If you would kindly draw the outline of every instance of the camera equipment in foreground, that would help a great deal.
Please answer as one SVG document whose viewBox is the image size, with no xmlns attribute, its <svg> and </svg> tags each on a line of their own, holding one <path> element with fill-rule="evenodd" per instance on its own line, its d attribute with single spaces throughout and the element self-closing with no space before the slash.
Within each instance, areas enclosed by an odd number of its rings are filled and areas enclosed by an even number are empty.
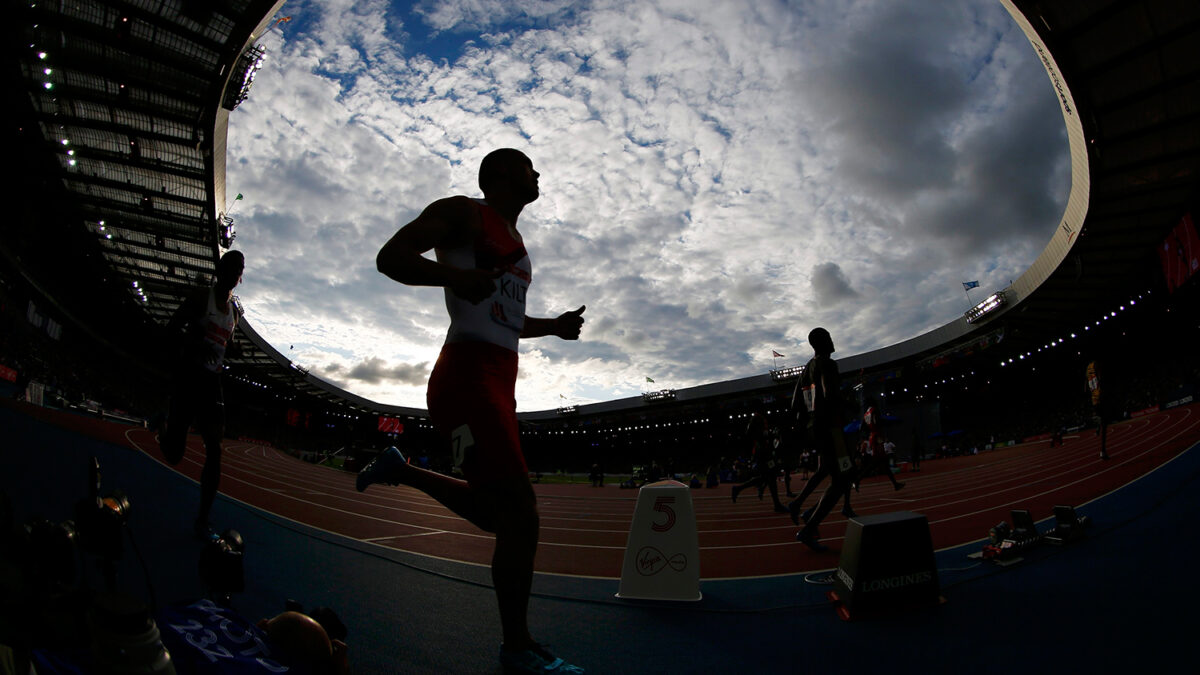
<svg viewBox="0 0 1200 675">
<path fill-rule="evenodd" d="M 1092 524 L 1088 516 L 1078 516 L 1073 506 L 1065 505 L 1055 505 L 1054 510 L 1057 525 L 1043 537 L 1046 542 L 1053 544 L 1060 545 L 1083 538 L 1086 534 L 1084 530 Z"/>
<path fill-rule="evenodd" d="M 116 489 L 101 498 L 101 474 L 98 459 L 92 456 L 89 463 L 88 496 L 76 503 L 75 516 L 75 527 L 79 535 L 79 542 L 83 551 L 97 555 L 107 588 L 112 591 L 116 586 L 116 564 L 123 556 L 123 532 L 130 513 L 130 501 L 123 491 Z"/>
<path fill-rule="evenodd" d="M 100 593 L 94 599 L 88 614 L 88 627 L 90 635 L 90 648 L 93 664 L 99 673 L 158 675 L 175 675 L 175 669 L 169 653 L 163 643 L 158 627 L 144 604 L 132 597 L 111 593 Z"/>
<path fill-rule="evenodd" d="M 1043 537 L 1038 531 L 1030 511 L 1022 509 L 1009 512 L 1013 522 L 1011 527 L 1004 520 L 989 530 L 989 543 L 985 544 L 981 552 L 967 556 L 973 558 L 982 557 L 1004 567 L 1024 560 L 1020 553 L 1040 543 Z"/>
<path fill-rule="evenodd" d="M 238 593 L 244 591 L 244 573 L 243 562 L 244 542 L 239 532 L 228 528 L 220 536 L 214 533 L 201 551 L 199 562 L 199 571 L 201 580 L 218 601 L 228 605 L 231 593 Z"/>
</svg>

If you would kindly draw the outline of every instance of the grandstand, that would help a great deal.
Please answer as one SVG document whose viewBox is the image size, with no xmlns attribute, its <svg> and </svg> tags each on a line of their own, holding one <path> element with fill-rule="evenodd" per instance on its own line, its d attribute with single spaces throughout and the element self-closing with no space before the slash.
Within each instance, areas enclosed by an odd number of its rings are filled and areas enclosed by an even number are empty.
<svg viewBox="0 0 1200 675">
<path fill-rule="evenodd" d="M 225 185 L 225 140 L 230 112 L 250 94 L 260 36 L 270 28 L 284 0 L 156 1 L 10 2 L 7 30 L 9 139 L 20 170 L 9 178 L 15 209 L 0 247 L 0 393 L 36 392 L 42 404 L 124 421 L 156 415 L 166 361 L 160 330 L 188 288 L 209 282 L 220 254 L 237 237 Z M 946 438 L 949 452 L 1023 441 L 1089 424 L 1082 393 L 1085 362 L 1101 357 L 1124 401 L 1125 419 L 1192 403 L 1200 380 L 1200 275 L 1177 274 L 1159 253 L 1182 221 L 1200 210 L 1200 7 L 1195 0 L 1001 0 L 1025 32 L 1058 94 L 1071 152 L 1072 190 L 1054 237 L 1028 271 L 1004 290 L 996 305 L 896 345 L 838 360 L 853 396 L 875 396 L 904 422 L 895 435 Z M 797 373 L 785 370 L 638 397 L 521 414 L 523 442 L 532 469 L 583 473 L 596 461 L 615 474 L 654 460 L 672 460 L 681 472 L 697 471 L 727 455 L 753 407 L 765 401 L 772 415 L 784 415 Z M 367 450 L 394 443 L 411 452 L 435 445 L 425 410 L 380 404 L 347 392 L 299 368 L 243 321 L 238 336 L 243 356 L 229 361 L 226 385 L 229 434 L 299 453 L 325 453 L 349 447 Z M 405 432 L 398 436 L 380 431 L 380 417 L 398 419 Z"/>
</svg>

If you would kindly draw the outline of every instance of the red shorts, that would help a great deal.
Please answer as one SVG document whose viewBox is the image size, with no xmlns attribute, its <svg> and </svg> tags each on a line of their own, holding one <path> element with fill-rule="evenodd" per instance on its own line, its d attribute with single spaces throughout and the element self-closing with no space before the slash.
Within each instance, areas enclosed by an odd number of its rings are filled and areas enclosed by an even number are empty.
<svg viewBox="0 0 1200 675">
<path fill-rule="evenodd" d="M 521 451 L 514 396 L 518 359 L 516 352 L 489 343 L 477 342 L 459 342 L 444 345 L 430 377 L 427 393 L 427 404 L 432 422 L 441 439 L 451 447 L 456 465 L 460 466 L 467 481 L 472 487 L 519 476 L 527 479 L 528 469 Z"/>
</svg>

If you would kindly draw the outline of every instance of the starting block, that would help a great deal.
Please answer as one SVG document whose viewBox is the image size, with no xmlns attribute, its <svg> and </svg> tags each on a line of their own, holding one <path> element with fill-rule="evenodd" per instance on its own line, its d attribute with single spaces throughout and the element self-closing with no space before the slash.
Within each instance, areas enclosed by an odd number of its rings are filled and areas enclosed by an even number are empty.
<svg viewBox="0 0 1200 675">
<path fill-rule="evenodd" d="M 616 597 L 626 599 L 700 601 L 698 537 L 690 489 L 684 484 L 670 479 L 643 486 L 640 490 L 624 556 L 620 585 Z"/>
</svg>

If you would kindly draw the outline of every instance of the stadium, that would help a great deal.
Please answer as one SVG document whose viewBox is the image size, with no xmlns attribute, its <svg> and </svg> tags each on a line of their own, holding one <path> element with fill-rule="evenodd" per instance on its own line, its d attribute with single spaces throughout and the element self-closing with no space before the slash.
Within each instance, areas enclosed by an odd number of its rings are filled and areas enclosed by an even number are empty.
<svg viewBox="0 0 1200 675">
<path fill-rule="evenodd" d="M 902 441 L 896 476 L 907 488 L 894 493 L 877 477 L 863 482 L 854 507 L 860 516 L 912 510 L 928 518 L 943 603 L 841 621 L 826 594 L 852 523 L 831 516 L 824 555 L 800 551 L 791 523 L 751 497 L 730 504 L 726 488 L 693 488 L 703 600 L 691 602 L 614 600 L 639 495 L 615 483 L 644 478 L 652 465 L 685 482 L 732 466 L 752 413 L 784 425 L 801 368 L 783 368 L 740 379 L 520 414 L 522 448 L 537 478 L 543 530 L 531 613 L 544 639 L 579 650 L 573 657 L 593 672 L 861 671 L 878 666 L 906 672 L 1177 668 L 1189 661 L 1187 604 L 1200 594 L 1187 563 L 1199 550 L 1191 514 L 1198 505 L 1200 290 L 1195 214 L 1200 195 L 1200 7 L 1182 0 L 1002 1 L 1045 67 L 1059 100 L 1070 149 L 1071 190 L 1055 235 L 1023 275 L 952 322 L 892 346 L 839 359 L 845 397 L 860 407 L 872 398 L 896 421 L 887 434 Z M 191 288 L 208 285 L 237 234 L 225 183 L 229 114 L 248 96 L 263 53 L 257 41 L 279 21 L 282 1 L 114 2 L 9 3 L 9 134 L 20 168 L 9 180 L 19 209 L 0 248 L 0 386 L 4 452 L 5 589 L 0 644 L 41 654 L 37 672 L 58 672 L 47 655 L 72 653 L 63 632 L 46 637 L 71 588 L 108 585 L 157 607 L 204 597 L 214 584 L 196 569 L 202 548 L 171 504 L 193 499 L 204 452 L 197 438 L 174 469 L 162 461 L 153 432 L 173 354 L 162 339 L 163 327 Z M 245 582 L 232 607 L 250 619 L 276 615 L 290 601 L 335 608 L 345 625 L 352 672 L 496 672 L 488 563 L 491 540 L 416 491 L 356 493 L 353 473 L 390 444 L 440 470 L 449 467 L 425 410 L 378 404 L 325 381 L 292 362 L 243 319 L 224 375 L 226 465 L 213 519 L 245 538 Z M 83 523 L 73 506 L 87 494 L 92 457 L 99 458 L 104 493 L 118 486 L 128 497 L 129 521 L 116 539 L 133 545 L 106 568 L 71 560 L 53 593 L 30 581 L 28 550 L 45 569 L 61 558 L 35 545 L 33 518 Z M 1032 548 L 1001 563 L 977 557 L 996 523 L 1026 509 L 1046 534 L 1060 505 L 1073 506 L 1092 523 L 1081 542 Z M 1105 462 L 1086 395 L 1085 369 L 1102 362 L 1105 389 L 1116 397 Z M 602 491 L 587 486 L 593 464 L 609 477 Z M 915 473 L 910 452 L 926 460 Z"/>
</svg>

